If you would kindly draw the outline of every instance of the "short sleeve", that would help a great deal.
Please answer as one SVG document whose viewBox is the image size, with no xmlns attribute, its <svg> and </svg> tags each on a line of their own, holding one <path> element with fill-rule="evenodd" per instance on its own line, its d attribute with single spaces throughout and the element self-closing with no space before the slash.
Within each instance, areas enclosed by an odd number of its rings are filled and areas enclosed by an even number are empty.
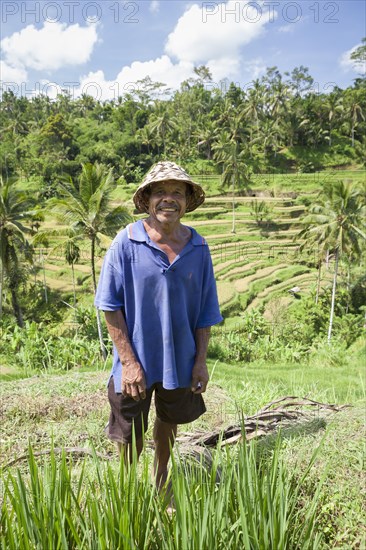
<svg viewBox="0 0 366 550">
<path fill-rule="evenodd" d="M 124 291 L 123 268 L 123 259 L 121 243 L 116 238 L 113 242 L 104 259 L 102 268 L 99 279 L 94 303 L 97 308 L 106 311 L 113 311 L 118 310 L 124 307 Z"/>
<path fill-rule="evenodd" d="M 217 291 L 213 268 L 211 257 L 207 246 L 207 252 L 204 257 L 204 262 L 203 285 L 200 312 L 196 328 L 205 328 L 220 323 L 223 319 L 223 318 L 220 312 Z"/>
</svg>

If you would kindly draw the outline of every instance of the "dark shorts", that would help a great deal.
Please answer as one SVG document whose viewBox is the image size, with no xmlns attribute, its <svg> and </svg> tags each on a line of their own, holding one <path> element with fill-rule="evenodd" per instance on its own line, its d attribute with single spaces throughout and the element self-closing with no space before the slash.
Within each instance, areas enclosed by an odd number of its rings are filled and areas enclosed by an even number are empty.
<svg viewBox="0 0 366 550">
<path fill-rule="evenodd" d="M 156 383 L 146 391 L 146 397 L 144 400 L 136 401 L 131 398 L 115 392 L 113 377 L 111 378 L 108 385 L 108 397 L 111 409 L 107 433 L 108 436 L 111 440 L 123 443 L 128 443 L 132 442 L 133 425 L 136 439 L 140 439 L 148 426 L 148 416 L 153 393 L 155 392 L 155 401 L 156 415 L 161 421 L 173 424 L 183 424 L 191 422 L 195 420 L 204 413 L 206 409 L 203 398 L 201 394 L 195 394 L 188 388 L 180 388 L 172 390 L 168 390 L 164 389 L 161 383 Z"/>
</svg>

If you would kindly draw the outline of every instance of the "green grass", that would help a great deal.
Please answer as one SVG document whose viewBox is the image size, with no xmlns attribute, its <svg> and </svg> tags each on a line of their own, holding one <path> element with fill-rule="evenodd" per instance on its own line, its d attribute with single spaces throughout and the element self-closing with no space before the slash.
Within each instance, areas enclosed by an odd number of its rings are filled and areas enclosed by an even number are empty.
<svg viewBox="0 0 366 550">
<path fill-rule="evenodd" d="M 139 475 L 136 462 L 127 470 L 121 461 L 119 468 L 96 460 L 86 461 L 77 468 L 64 453 L 59 461 L 51 451 L 51 459 L 39 467 L 34 457 L 33 448 L 29 447 L 29 475 L 8 473 L 6 477 L 4 503 L 2 510 L 3 529 L 1 539 L 8 549 L 39 548 L 83 549 L 136 548 L 176 550 L 183 548 L 187 550 L 237 548 L 250 549 L 271 548 L 286 549 L 300 545 L 304 549 L 320 548 L 321 534 L 315 530 L 317 504 L 322 484 L 319 485 L 306 510 L 298 511 L 298 499 L 316 457 L 315 452 L 304 474 L 288 469 L 280 456 L 279 444 L 270 458 L 259 460 L 257 445 L 239 446 L 235 453 L 217 451 L 213 456 L 212 465 L 209 469 L 197 464 L 193 466 L 177 455 L 172 463 L 171 475 L 175 512 L 168 515 L 164 496 L 158 496 L 149 479 L 149 465 L 145 459 Z M 219 472 L 220 482 L 216 481 Z"/>
<path fill-rule="evenodd" d="M 0 356 L 2 389 L 2 465 L 26 452 L 31 459 L 3 471 L 2 492 L 5 496 L 0 537 L 4 548 L 131 548 L 193 549 L 280 548 L 291 550 L 298 548 L 365 548 L 364 498 L 359 488 L 364 486 L 364 464 L 363 443 L 365 395 L 364 368 L 364 343 L 360 340 L 348 351 L 323 345 L 312 349 L 307 360 L 269 363 L 264 361 L 229 364 L 209 359 L 211 380 L 206 397 L 207 413 L 193 424 L 182 427 L 181 431 L 210 430 L 240 421 L 240 417 L 253 414 L 267 403 L 284 395 L 306 396 L 323 402 L 349 403 L 353 406 L 327 419 L 322 428 L 314 426 L 275 438 L 264 438 L 258 447 L 269 448 L 268 459 L 258 466 L 257 449 L 241 447 L 215 453 L 213 467 L 188 463 L 178 453 L 171 471 L 177 511 L 172 517 L 167 514 L 165 502 L 155 493 L 150 478 L 153 411 L 147 435 L 147 448 L 139 467 L 127 474 L 117 459 L 114 446 L 103 434 L 109 411 L 105 386 L 111 359 L 98 371 L 93 370 L 81 356 L 77 358 L 78 368 L 63 374 L 50 371 L 34 372 L 27 357 L 17 358 L 17 366 L 5 356 Z M 268 203 L 279 230 L 277 234 L 255 227 L 250 219 L 251 197 L 238 197 L 236 208 L 239 234 L 231 235 L 231 195 L 218 197 L 219 177 L 204 178 L 208 199 L 203 207 L 186 217 L 186 225 L 206 219 L 208 224 L 197 226 L 197 230 L 207 236 L 217 272 L 223 278 L 221 292 L 225 324 L 212 332 L 232 329 L 241 322 L 247 293 L 235 293 L 231 280 L 259 274 L 250 284 L 251 298 L 263 305 L 277 294 L 282 296 L 294 277 L 309 269 L 298 262 L 312 259 L 298 256 L 291 232 L 305 208 L 297 198 L 281 196 L 282 192 L 295 192 L 312 201 L 324 179 L 350 178 L 361 181 L 366 172 L 330 172 L 318 174 L 280 174 L 255 176 L 253 188 L 272 193 L 275 197 L 259 197 Z M 52 457 L 32 458 L 32 451 L 51 449 L 51 445 L 85 447 L 109 455 L 113 459 L 105 463 L 91 458 Z M 62 259 L 45 259 L 54 267 L 46 270 L 48 284 L 65 283 L 71 289 L 71 271 Z M 76 286 L 79 304 L 91 305 L 93 299 L 89 280 L 84 287 Z M 120 186 L 115 193 L 116 202 L 129 199 L 136 186 Z M 260 269 L 272 265 L 276 272 L 260 279 Z M 217 486 L 213 481 L 220 466 L 223 482 Z M 52 363 L 61 370 L 63 360 L 61 356 Z M 226 225 L 214 225 L 217 219 L 227 220 Z M 259 262 L 255 267 L 245 268 L 251 262 Z M 81 269 L 75 276 L 87 277 Z"/>
<path fill-rule="evenodd" d="M 176 454 L 171 473 L 177 512 L 171 516 L 166 512 L 166 502 L 155 493 L 150 476 L 152 453 L 150 449 L 151 425 L 146 436 L 147 447 L 139 467 L 126 472 L 116 458 L 106 462 L 91 458 L 48 456 L 32 459 L 32 452 L 59 446 L 82 447 L 113 455 L 115 451 L 103 432 L 109 409 L 105 385 L 107 372 L 78 369 L 64 374 L 39 374 L 32 378 L 2 382 L 2 464 L 30 451 L 29 462 L 22 462 L 3 471 L 2 543 L 5 548 L 161 548 L 165 549 L 228 548 L 284 548 L 361 548 L 364 534 L 362 521 L 363 499 L 359 489 L 362 483 L 363 449 L 362 434 L 365 387 L 362 383 L 364 371 L 361 341 L 340 364 L 327 363 L 316 352 L 307 364 L 227 364 L 209 360 L 211 380 L 206 397 L 207 413 L 195 423 L 180 428 L 180 432 L 224 426 L 240 421 L 241 415 L 252 415 L 267 403 L 284 395 L 305 396 L 323 402 L 354 405 L 319 424 L 318 419 L 300 429 L 284 431 L 282 437 L 269 437 L 250 447 L 236 446 L 229 450 L 214 453 L 212 466 L 189 462 L 185 454 Z M 222 481 L 216 485 L 217 471 Z M 263 458 L 258 462 L 258 451 Z"/>
<path fill-rule="evenodd" d="M 212 382 L 224 387 L 229 393 L 234 392 L 236 404 L 240 404 L 246 415 L 252 414 L 263 404 L 277 398 L 281 395 L 305 395 L 313 399 L 325 402 L 348 403 L 358 403 L 365 399 L 365 385 L 362 381 L 364 376 L 364 364 L 361 356 L 356 362 L 351 361 L 345 365 L 337 366 L 326 365 L 315 353 L 310 358 L 310 363 L 270 364 L 264 362 L 230 365 L 220 362 L 216 363 Z"/>
<path fill-rule="evenodd" d="M 304 205 L 295 203 L 296 198 L 282 195 L 269 196 L 272 184 L 279 188 L 283 184 L 286 191 L 288 182 L 292 182 L 298 191 L 309 193 L 309 183 L 315 183 L 318 187 L 320 178 L 334 179 L 340 173 L 324 173 L 320 174 L 268 174 L 258 175 L 253 178 L 253 192 L 264 190 L 267 196 L 253 197 L 240 196 L 236 198 L 237 234 L 231 234 L 231 210 L 232 206 L 230 194 L 218 196 L 219 176 L 202 177 L 207 193 L 207 200 L 201 208 L 185 217 L 185 223 L 194 225 L 198 223 L 197 230 L 206 237 L 213 253 L 214 264 L 219 259 L 226 262 L 231 256 L 242 265 L 247 261 L 265 260 L 265 256 L 275 256 L 275 261 L 284 261 L 281 256 L 284 251 L 288 255 L 299 243 L 294 243 L 293 238 L 298 231 L 299 217 L 304 210 Z M 62 258 L 62 251 L 50 253 L 49 257 L 45 256 L 46 268 L 45 272 L 47 283 L 51 290 L 72 292 L 72 280 L 70 268 Z M 81 265 L 75 266 L 77 300 L 83 300 L 83 295 L 90 290 L 90 278 L 86 272 L 88 268 L 89 244 L 84 242 Z M 251 201 L 260 199 L 267 202 L 271 210 L 274 225 L 258 227 L 251 216 Z M 116 188 L 113 196 L 117 202 L 128 200 L 131 206 L 130 199 L 136 187 L 135 185 L 123 185 Z M 47 215 L 43 226 L 53 228 L 54 220 Z M 51 236 L 48 251 L 52 249 L 60 240 Z M 43 270 L 38 266 L 37 279 L 43 281 Z M 345 172 L 343 176 L 359 178 L 363 175 Z M 101 251 L 97 267 L 99 271 L 104 252 Z M 216 255 L 215 248 L 225 247 L 225 251 Z M 227 274 L 232 267 L 227 267 L 221 275 Z M 297 260 L 288 257 L 289 264 Z M 245 255 L 241 254 L 240 248 L 245 248 Z M 214 220 L 219 220 L 225 224 L 217 224 Z M 199 221 L 205 221 L 204 225 L 199 225 Z M 283 249 L 280 254 L 276 247 Z"/>
</svg>

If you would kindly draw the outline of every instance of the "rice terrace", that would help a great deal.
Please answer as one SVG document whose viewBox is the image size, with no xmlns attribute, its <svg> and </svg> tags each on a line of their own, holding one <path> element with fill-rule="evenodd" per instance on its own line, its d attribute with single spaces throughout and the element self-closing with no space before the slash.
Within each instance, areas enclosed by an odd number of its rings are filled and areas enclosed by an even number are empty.
<svg viewBox="0 0 366 550">
<path fill-rule="evenodd" d="M 64 93 L 52 102 L 48 97 L 18 98 L 11 92 L 3 93 L 0 207 L 1 266 L 0 330 L 1 402 L 1 541 L 3 549 L 46 549 L 283 550 L 366 548 L 364 447 L 365 425 L 365 342 L 366 282 L 362 257 L 365 252 L 365 87 L 360 78 L 352 87 L 327 94 L 297 93 L 295 83 L 310 81 L 306 70 L 287 81 L 272 68 L 249 94 L 232 84 L 226 94 L 204 89 L 209 74 L 201 66 L 195 79 L 167 99 L 156 99 L 152 80 L 142 81 L 140 91 L 116 102 L 99 102 L 86 95 L 74 100 Z M 153 412 L 145 435 L 145 453 L 128 468 L 105 433 L 109 410 L 106 387 L 111 364 L 111 343 L 102 315 L 98 320 L 93 301 L 103 257 L 117 231 L 142 216 L 135 212 L 131 198 L 143 176 L 154 162 L 168 158 L 182 165 L 205 190 L 206 200 L 199 209 L 185 215 L 183 223 L 196 229 L 209 243 L 223 322 L 212 328 L 208 354 L 209 384 L 205 397 L 207 412 L 197 421 L 180 427 L 172 455 L 168 490 L 158 493 L 151 475 L 153 456 L 152 434 Z"/>
</svg>

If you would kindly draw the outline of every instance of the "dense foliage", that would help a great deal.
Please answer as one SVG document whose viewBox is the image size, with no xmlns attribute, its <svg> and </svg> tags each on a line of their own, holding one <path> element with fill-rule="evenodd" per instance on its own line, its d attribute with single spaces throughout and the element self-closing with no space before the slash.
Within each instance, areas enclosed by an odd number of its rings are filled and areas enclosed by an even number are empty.
<svg viewBox="0 0 366 550">
<path fill-rule="evenodd" d="M 358 77 L 352 87 L 343 90 L 336 87 L 329 93 L 320 93 L 306 67 L 300 66 L 283 75 L 274 67 L 268 68 L 266 74 L 255 81 L 245 90 L 232 83 L 224 90 L 213 85 L 208 69 L 197 68 L 197 78 L 183 82 L 179 91 L 169 92 L 163 84 L 152 82 L 148 77 L 136 83 L 135 91 L 115 101 L 100 102 L 87 95 L 74 100 L 66 91 L 53 101 L 47 96 L 17 97 L 11 92 L 4 92 L 1 103 L 0 127 L 2 142 L 0 152 L 1 172 L 6 179 L 12 176 L 38 178 L 43 196 L 57 195 L 57 184 L 61 174 L 77 175 L 83 162 L 99 162 L 114 168 L 119 177 L 129 182 L 137 181 L 155 159 L 163 157 L 198 166 L 202 160 L 217 160 L 218 167 L 211 165 L 211 169 L 227 172 L 226 158 L 236 158 L 244 182 L 251 172 L 280 171 L 295 169 L 304 171 L 365 162 L 365 120 L 366 88 L 364 79 Z"/>
<path fill-rule="evenodd" d="M 214 86 L 206 67 L 197 68 L 195 78 L 183 83 L 178 91 L 168 93 L 164 86 L 147 78 L 139 82 L 134 92 L 114 101 L 100 102 L 86 95 L 74 100 L 65 92 L 53 101 L 47 96 L 17 97 L 11 92 L 3 92 L 0 119 L 1 142 L 0 149 L 0 243 L 1 247 L 0 316 L 6 313 L 2 326 L 5 356 L 10 357 L 14 351 L 21 353 L 23 367 L 41 368 L 63 365 L 66 370 L 77 363 L 77 352 L 85 347 L 85 339 L 98 336 L 104 360 L 106 353 L 100 318 L 97 314 L 98 335 L 89 333 L 96 317 L 88 309 L 92 300 L 77 305 L 76 286 L 80 295 L 84 284 L 90 299 L 96 287 L 96 256 L 100 257 L 116 231 L 130 220 L 130 213 L 114 199 L 114 191 L 119 188 L 122 196 L 130 196 L 129 184 L 139 181 L 146 170 L 156 159 L 169 158 L 180 162 L 194 173 L 221 174 L 221 185 L 238 194 L 253 185 L 257 173 L 290 171 L 309 172 L 327 167 L 362 166 L 365 156 L 365 121 L 366 87 L 364 79 L 358 77 L 352 87 L 342 90 L 336 87 L 329 93 L 318 93 L 307 68 L 301 66 L 283 75 L 274 66 L 245 90 L 232 83 L 225 91 Z M 334 317 L 329 324 L 330 295 L 302 301 L 301 307 L 289 309 L 287 324 L 299 327 L 298 331 L 274 330 L 264 324 L 261 310 L 256 318 L 245 316 L 239 332 L 226 327 L 211 340 L 211 356 L 231 361 L 290 360 L 307 357 L 328 331 L 328 339 L 332 330 L 341 347 L 348 346 L 359 336 L 362 324 L 362 298 L 355 288 L 365 293 L 365 281 L 360 281 L 359 260 L 365 238 L 364 217 L 366 200 L 359 187 L 342 182 L 325 184 L 319 199 L 303 197 L 309 206 L 300 235 L 306 247 L 321 243 L 323 257 L 335 254 L 338 260 L 348 265 L 348 288 L 340 283 L 336 301 L 336 278 L 333 286 L 332 307 Z M 35 262 L 40 245 L 59 252 L 62 257 L 61 272 L 71 268 L 73 293 L 47 288 L 44 257 Z M 270 229 L 274 212 L 264 200 L 251 202 L 251 214 L 259 231 Z M 240 303 L 240 312 L 228 311 L 224 316 L 241 315 L 265 281 L 256 281 Z M 74 266 L 87 249 L 90 272 L 75 279 Z M 235 202 L 232 206 L 232 233 L 236 233 Z M 14 316 L 20 331 L 10 335 Z M 285 281 L 291 273 L 283 271 L 276 279 Z M 89 311 L 87 323 L 74 320 Z M 64 350 L 59 340 L 60 334 L 68 340 Z M 207 210 L 202 219 L 216 216 Z M 43 357 L 40 349 L 47 349 L 48 358 Z M 96 349 L 89 348 L 90 361 Z M 73 322 L 78 332 L 69 329 Z"/>
</svg>

